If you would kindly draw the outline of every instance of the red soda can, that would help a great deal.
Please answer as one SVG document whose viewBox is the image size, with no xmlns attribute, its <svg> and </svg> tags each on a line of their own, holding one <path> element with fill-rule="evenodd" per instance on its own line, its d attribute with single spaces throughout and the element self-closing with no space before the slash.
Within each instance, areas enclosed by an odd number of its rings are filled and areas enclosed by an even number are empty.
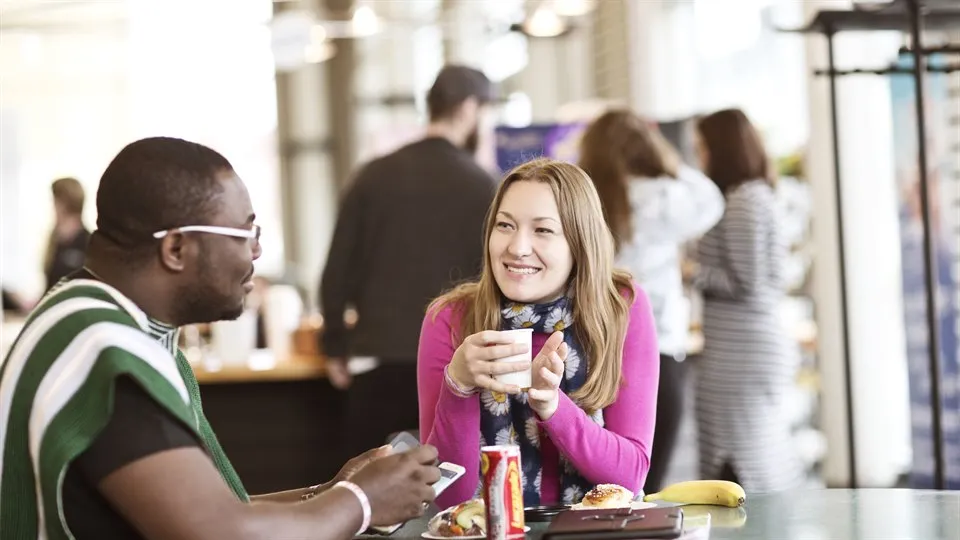
<svg viewBox="0 0 960 540">
<path fill-rule="evenodd" d="M 504 445 L 481 447 L 481 468 L 483 495 L 486 511 L 488 540 L 503 540 L 525 538 L 525 530 L 523 492 L 521 478 L 520 450 L 519 446 Z"/>
</svg>

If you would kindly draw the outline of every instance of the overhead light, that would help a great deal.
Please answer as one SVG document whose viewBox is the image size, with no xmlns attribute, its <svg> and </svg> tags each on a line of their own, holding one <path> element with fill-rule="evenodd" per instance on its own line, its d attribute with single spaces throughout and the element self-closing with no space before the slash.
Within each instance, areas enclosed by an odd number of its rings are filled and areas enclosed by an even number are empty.
<svg viewBox="0 0 960 540">
<path fill-rule="evenodd" d="M 360 6 L 354 12 L 350 24 L 353 36 L 358 37 L 370 36 L 378 33 L 381 29 L 381 21 L 373 9 L 368 6 Z"/>
<path fill-rule="evenodd" d="M 319 24 L 315 24 L 311 27 L 310 34 L 310 42 L 304 47 L 303 56 L 305 63 L 321 63 L 327 61 L 335 55 L 336 49 L 335 45 L 327 39 L 327 32 L 323 25 Z"/>
<path fill-rule="evenodd" d="M 313 25 L 310 30 L 310 39 L 312 43 L 320 43 L 325 42 L 328 36 L 328 33 L 326 29 L 323 25 L 318 23 Z"/>
<path fill-rule="evenodd" d="M 305 47 L 303 53 L 304 62 L 313 64 L 325 62 L 333 57 L 336 52 L 336 47 L 332 42 L 328 41 L 322 41 L 324 42 L 312 43 Z"/>
<path fill-rule="evenodd" d="M 524 32 L 531 37 L 555 37 L 561 35 L 567 30 L 567 26 L 564 20 L 554 10 L 544 6 L 540 6 L 535 11 L 523 25 Z"/>
<path fill-rule="evenodd" d="M 576 17 L 584 15 L 593 11 L 596 6 L 596 0 L 553 0 L 552 5 L 554 11 L 559 15 L 569 17 Z"/>
</svg>

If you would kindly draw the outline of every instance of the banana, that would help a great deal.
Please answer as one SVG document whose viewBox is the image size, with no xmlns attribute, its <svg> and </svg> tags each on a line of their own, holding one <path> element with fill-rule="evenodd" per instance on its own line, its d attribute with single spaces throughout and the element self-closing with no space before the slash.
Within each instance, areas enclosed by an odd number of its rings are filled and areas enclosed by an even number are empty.
<svg viewBox="0 0 960 540">
<path fill-rule="evenodd" d="M 684 504 L 701 504 L 723 506 L 734 508 L 744 504 L 746 496 L 742 487 L 734 482 L 715 480 L 701 480 L 675 483 L 656 493 L 647 495 L 642 499 L 646 502 L 663 501 Z"/>
</svg>

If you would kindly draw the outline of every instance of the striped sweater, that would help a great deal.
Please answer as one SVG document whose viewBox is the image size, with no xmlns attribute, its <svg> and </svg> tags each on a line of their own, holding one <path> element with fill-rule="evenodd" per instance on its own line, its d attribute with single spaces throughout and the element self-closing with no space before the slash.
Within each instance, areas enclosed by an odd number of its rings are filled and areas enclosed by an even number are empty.
<svg viewBox="0 0 960 540">
<path fill-rule="evenodd" d="M 203 415 L 198 386 L 188 362 L 176 348 L 175 330 L 150 321 L 144 312 L 114 288 L 94 280 L 76 279 L 57 287 L 35 308 L 0 368 L 0 527 L 4 539 L 70 538 L 62 508 L 62 484 L 69 463 L 87 449 L 107 423 L 112 412 L 114 380 L 121 375 L 129 376 L 138 382 L 149 395 L 200 438 L 225 481 L 242 501 L 249 498 Z"/>
</svg>

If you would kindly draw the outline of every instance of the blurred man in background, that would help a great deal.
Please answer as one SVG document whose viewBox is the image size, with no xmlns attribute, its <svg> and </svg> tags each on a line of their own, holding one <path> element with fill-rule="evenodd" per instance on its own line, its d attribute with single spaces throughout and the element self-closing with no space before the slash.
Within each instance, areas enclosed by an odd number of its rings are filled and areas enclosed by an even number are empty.
<svg viewBox="0 0 960 540">
<path fill-rule="evenodd" d="M 353 440 L 346 442 L 348 453 L 380 443 L 392 432 L 415 429 L 418 424 L 416 361 L 420 326 L 428 302 L 457 282 L 470 279 L 480 271 L 483 253 L 482 232 L 485 214 L 494 194 L 495 181 L 476 161 L 475 154 L 484 131 L 493 129 L 487 119 L 494 96 L 494 86 L 482 72 L 468 67 L 452 65 L 441 70 L 427 96 L 430 121 L 424 138 L 361 167 L 343 199 L 320 288 L 320 301 L 325 322 L 322 344 L 332 385 L 347 392 L 347 420 Z M 344 312 L 352 305 L 359 318 L 351 329 L 344 322 Z"/>
</svg>

